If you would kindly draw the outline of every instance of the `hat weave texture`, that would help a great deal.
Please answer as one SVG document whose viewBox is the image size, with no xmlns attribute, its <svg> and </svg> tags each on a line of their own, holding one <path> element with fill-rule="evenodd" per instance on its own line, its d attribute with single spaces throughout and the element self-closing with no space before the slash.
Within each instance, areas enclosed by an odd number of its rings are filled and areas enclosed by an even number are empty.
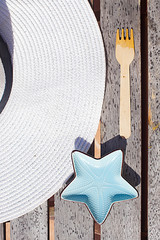
<svg viewBox="0 0 160 240">
<path fill-rule="evenodd" d="M 91 8 L 87 0 L 0 0 L 0 33 L 4 40 L 7 44 L 12 58 L 13 70 L 13 81 L 12 90 L 8 101 L 0 116 L 0 222 L 4 222 L 18 217 L 32 210 L 52 196 L 60 188 L 73 172 L 71 157 L 71 151 L 75 149 L 87 152 L 95 136 L 100 116 L 103 99 L 105 82 L 105 58 L 103 42 L 99 28 Z"/>
</svg>

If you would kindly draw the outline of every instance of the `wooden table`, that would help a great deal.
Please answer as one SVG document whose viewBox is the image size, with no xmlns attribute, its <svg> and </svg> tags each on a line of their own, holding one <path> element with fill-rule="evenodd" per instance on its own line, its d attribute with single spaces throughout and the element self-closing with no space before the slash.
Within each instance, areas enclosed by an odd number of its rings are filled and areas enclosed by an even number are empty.
<svg viewBox="0 0 160 240">
<path fill-rule="evenodd" d="M 104 100 L 101 117 L 101 150 L 102 156 L 116 149 L 122 149 L 125 153 L 125 161 L 122 174 L 127 181 L 139 191 L 139 198 L 133 200 L 117 203 L 113 206 L 109 215 L 106 221 L 102 226 L 101 231 L 101 239 L 106 240 L 126 240 L 130 239 L 135 240 L 145 239 L 152 240 L 160 240 L 160 180 L 159 176 L 160 168 L 160 83 L 159 79 L 160 73 L 160 4 L 159 0 L 150 0 L 147 7 L 147 0 L 101 0 L 100 12 L 100 23 L 106 51 L 107 70 L 106 73 L 106 86 Z M 94 238 L 94 223 L 86 207 L 82 204 L 66 202 L 60 200 L 60 194 L 61 190 L 54 195 L 54 206 L 52 205 L 51 217 L 52 223 L 50 226 L 48 219 L 48 203 L 46 202 L 31 212 L 6 224 L 0 224 L 0 240 L 47 240 L 51 234 L 50 227 L 53 223 L 53 209 L 54 211 L 54 234 L 50 240 L 72 240 L 81 239 L 85 240 L 96 239 L 100 239 L 97 233 Z M 126 141 L 119 136 L 119 99 L 120 67 L 115 57 L 115 40 L 117 27 L 133 27 L 134 31 L 135 47 L 135 58 L 130 67 L 131 89 L 131 106 L 132 136 Z M 99 17 L 99 6 L 97 0 L 95 0 L 94 7 L 97 17 Z M 92 150 L 89 154 L 93 154 Z"/>
</svg>

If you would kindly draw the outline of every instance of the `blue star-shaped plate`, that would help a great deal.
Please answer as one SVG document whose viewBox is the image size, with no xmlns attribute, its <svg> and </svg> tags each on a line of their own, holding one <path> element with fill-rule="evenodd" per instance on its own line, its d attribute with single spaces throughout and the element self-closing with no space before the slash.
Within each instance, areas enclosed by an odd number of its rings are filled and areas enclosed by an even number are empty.
<svg viewBox="0 0 160 240">
<path fill-rule="evenodd" d="M 121 175 L 122 163 L 123 155 L 121 150 L 117 150 L 100 159 L 95 159 L 81 152 L 77 151 L 72 151 L 72 157 L 75 173 L 75 177 L 73 181 L 65 188 L 61 195 L 61 198 L 67 200 L 85 203 L 89 210 L 91 214 L 97 223 L 102 224 L 105 220 L 110 210 L 113 203 L 116 202 L 131 199 L 138 197 L 138 193 L 127 181 L 123 179 Z"/>
</svg>

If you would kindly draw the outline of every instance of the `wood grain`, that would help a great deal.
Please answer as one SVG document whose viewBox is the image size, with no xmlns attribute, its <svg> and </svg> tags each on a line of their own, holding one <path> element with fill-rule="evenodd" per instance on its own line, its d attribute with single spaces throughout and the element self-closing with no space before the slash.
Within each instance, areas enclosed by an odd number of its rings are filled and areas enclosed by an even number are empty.
<svg viewBox="0 0 160 240">
<path fill-rule="evenodd" d="M 79 239 L 88 240 L 93 239 L 93 220 L 89 212 L 84 204 L 62 200 L 60 198 L 60 193 L 62 192 L 62 188 L 58 193 L 54 195 L 55 203 L 55 240 L 75 240 Z"/>
<path fill-rule="evenodd" d="M 160 169 L 160 4 L 159 0 L 150 0 L 148 3 L 148 42 L 149 40 L 148 49 L 148 58 L 149 82 L 148 88 L 149 106 L 149 139 L 148 160 L 149 164 L 148 165 L 148 209 L 148 240 L 156 240 L 160 239 L 160 175 L 159 177 Z"/>
<path fill-rule="evenodd" d="M 101 134 L 100 136 L 101 132 L 101 124 L 99 121 L 99 123 L 96 135 L 94 141 L 94 157 L 98 159 L 99 158 L 101 158 Z"/>
<path fill-rule="evenodd" d="M 11 227 L 10 232 L 11 230 L 11 240 L 48 240 L 48 219 L 47 202 L 45 202 L 45 203 L 36 208 L 34 211 L 28 213 L 23 216 L 11 221 L 10 223 Z"/>
<path fill-rule="evenodd" d="M 4 229 L 3 224 L 0 224 L 0 240 L 4 240 Z"/>
<path fill-rule="evenodd" d="M 48 224 L 49 230 L 48 228 L 49 232 L 48 230 L 49 234 L 49 240 L 53 240 L 55 239 L 54 236 L 54 196 L 52 196 L 48 201 L 48 216 L 49 226 Z"/>
<path fill-rule="evenodd" d="M 136 0 L 122 0 L 124 1 L 116 0 L 115 1 L 109 0 L 101 0 L 101 27 L 106 49 L 107 70 L 106 73 L 106 88 L 101 119 L 102 123 L 101 128 L 102 156 L 116 149 L 122 149 L 125 153 L 122 175 L 132 186 L 136 186 L 136 188 L 139 192 L 139 198 L 114 204 L 106 221 L 102 226 L 102 239 L 115 239 L 126 240 L 130 239 L 135 240 L 139 240 L 141 236 L 141 190 L 140 186 L 141 164 L 141 91 L 140 46 L 140 1 Z M 120 83 L 120 67 L 115 56 L 115 51 L 116 31 L 118 27 L 122 28 L 133 27 L 135 44 L 135 57 L 130 66 L 131 96 L 131 136 L 127 141 L 119 136 L 119 115 Z"/>
<path fill-rule="evenodd" d="M 54 207 L 55 205 L 54 220 L 55 240 L 75 240 L 79 239 L 86 240 L 92 240 L 94 237 L 94 223 L 92 218 L 89 212 L 84 204 L 80 203 L 66 201 L 61 199 L 60 197 L 61 193 L 66 185 L 64 185 L 64 187 L 59 190 L 54 196 Z M 93 156 L 93 145 L 92 145 L 88 153 L 88 154 Z M 73 179 L 73 175 L 68 182 L 67 185 Z"/>
<path fill-rule="evenodd" d="M 10 227 L 10 222 L 6 222 L 5 225 L 5 240 L 11 240 Z"/>
<path fill-rule="evenodd" d="M 54 240 L 54 207 L 50 207 L 49 210 L 49 240 Z"/>
</svg>

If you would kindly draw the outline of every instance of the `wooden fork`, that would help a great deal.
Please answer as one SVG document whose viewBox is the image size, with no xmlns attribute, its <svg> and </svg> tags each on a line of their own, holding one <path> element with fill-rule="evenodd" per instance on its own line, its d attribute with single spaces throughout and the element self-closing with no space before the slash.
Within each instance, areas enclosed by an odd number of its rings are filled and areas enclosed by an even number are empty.
<svg viewBox="0 0 160 240">
<path fill-rule="evenodd" d="M 121 34 L 121 39 L 119 33 L 119 29 L 117 29 L 116 42 L 116 56 L 117 60 L 121 66 L 120 88 L 120 136 L 125 137 L 126 139 L 130 137 L 131 133 L 131 121 L 130 102 L 130 89 L 129 70 L 129 66 L 132 61 L 134 57 L 134 44 L 133 29 L 131 29 L 130 35 L 130 39 L 129 36 L 128 27 L 126 30 L 126 36 L 124 36 L 124 29 L 123 27 Z"/>
</svg>

